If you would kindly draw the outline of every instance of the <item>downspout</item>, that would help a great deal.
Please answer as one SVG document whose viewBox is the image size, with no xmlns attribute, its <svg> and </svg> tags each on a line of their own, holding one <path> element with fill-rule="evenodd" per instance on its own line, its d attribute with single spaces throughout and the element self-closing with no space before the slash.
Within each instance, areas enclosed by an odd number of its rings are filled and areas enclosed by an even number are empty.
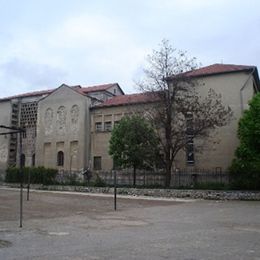
<svg viewBox="0 0 260 260">
<path fill-rule="evenodd" d="M 242 93 L 246 86 L 249 80 L 255 71 L 255 66 L 252 71 L 248 77 L 246 81 L 243 85 L 240 90 L 240 100 L 241 110 L 241 114 L 242 114 L 244 110 L 243 101 L 243 93 Z"/>
</svg>

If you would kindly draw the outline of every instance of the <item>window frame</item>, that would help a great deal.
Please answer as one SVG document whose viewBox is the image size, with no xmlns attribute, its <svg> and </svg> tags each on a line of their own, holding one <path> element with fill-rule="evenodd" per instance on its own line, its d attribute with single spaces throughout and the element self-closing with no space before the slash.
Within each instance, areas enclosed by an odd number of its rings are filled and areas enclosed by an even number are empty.
<svg viewBox="0 0 260 260">
<path fill-rule="evenodd" d="M 58 150 L 57 157 L 57 166 L 63 167 L 64 165 L 64 152 L 60 150 L 59 152 Z"/>
<path fill-rule="evenodd" d="M 100 156 L 94 156 L 93 159 L 93 170 L 102 170 L 102 157 Z"/>
</svg>

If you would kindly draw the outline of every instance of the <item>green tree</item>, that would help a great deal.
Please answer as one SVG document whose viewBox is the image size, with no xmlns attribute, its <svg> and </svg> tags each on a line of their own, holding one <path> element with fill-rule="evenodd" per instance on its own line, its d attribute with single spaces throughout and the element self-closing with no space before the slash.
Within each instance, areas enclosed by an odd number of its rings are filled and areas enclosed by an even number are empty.
<svg viewBox="0 0 260 260">
<path fill-rule="evenodd" d="M 256 94 L 249 104 L 249 109 L 245 111 L 242 117 L 239 122 L 238 132 L 238 136 L 240 140 L 240 144 L 236 151 L 235 156 L 236 156 L 232 163 L 230 170 L 233 178 L 233 185 L 237 188 L 256 189 L 260 189 L 260 93 Z"/>
<path fill-rule="evenodd" d="M 135 187 L 136 181 L 136 169 L 149 168 L 153 166 L 155 159 L 155 155 L 158 142 L 153 128 L 149 124 L 145 119 L 137 115 L 134 115 L 130 117 L 125 117 L 121 119 L 119 123 L 115 127 L 112 132 L 111 137 L 109 143 L 109 153 L 112 157 L 116 165 L 121 166 L 125 168 L 133 168 L 133 184 Z"/>
</svg>

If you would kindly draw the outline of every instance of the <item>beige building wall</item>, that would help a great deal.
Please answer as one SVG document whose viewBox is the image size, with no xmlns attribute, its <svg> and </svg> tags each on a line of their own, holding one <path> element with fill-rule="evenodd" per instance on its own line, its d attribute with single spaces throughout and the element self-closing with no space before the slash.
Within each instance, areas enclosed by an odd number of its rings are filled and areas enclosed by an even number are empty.
<svg viewBox="0 0 260 260">
<path fill-rule="evenodd" d="M 116 123 L 119 122 L 122 117 L 127 116 L 144 111 L 144 106 L 139 104 L 135 105 L 129 105 L 125 104 L 127 105 L 109 107 L 93 108 L 91 111 L 91 169 L 95 170 L 94 162 L 96 157 L 101 157 L 101 167 L 100 171 L 110 171 L 113 167 L 113 161 L 111 157 L 108 152 L 109 150 L 109 142 L 111 135 L 111 131 Z M 108 129 L 109 123 L 111 121 L 111 128 Z"/>
<path fill-rule="evenodd" d="M 36 165 L 53 168 L 66 171 L 79 171 L 88 166 L 90 155 L 90 119 L 89 110 L 91 102 L 90 98 L 80 94 L 66 85 L 62 85 L 61 87 L 45 98 L 39 101 L 38 106 L 37 138 L 36 149 Z M 58 165 L 57 156 L 59 151 L 64 153 L 64 165 Z"/>
<path fill-rule="evenodd" d="M 1 135 L 0 138 L 0 179 L 3 178 L 5 171 L 8 165 L 9 151 L 9 145 L 10 135 Z M 9 126 L 11 125 L 11 102 L 9 101 L 3 101 L 5 102 L 0 102 L 0 125 L 4 125 Z M 0 133 L 7 132 L 10 130 L 1 128 L 0 131 Z"/>
<path fill-rule="evenodd" d="M 195 161 L 193 165 L 187 164 L 185 151 L 181 151 L 176 158 L 174 165 L 174 167 L 183 169 L 184 168 L 209 169 L 218 172 L 223 172 L 229 167 L 234 157 L 234 153 L 239 143 L 237 136 L 237 130 L 238 122 L 242 114 L 242 109 L 248 108 L 248 101 L 253 97 L 254 93 L 253 79 L 251 74 L 243 72 L 231 73 L 218 75 L 214 75 L 198 79 L 199 85 L 199 92 L 202 97 L 206 95 L 209 89 L 214 89 L 216 93 L 221 94 L 223 104 L 230 107 L 234 113 L 234 117 L 228 125 L 215 130 L 210 139 L 200 140 L 194 140 L 194 146 L 195 150 L 194 153 Z M 140 112 L 140 111 L 144 112 L 149 106 L 147 103 L 146 107 L 140 103 L 139 105 L 131 105 L 97 108 L 92 109 L 91 116 L 91 151 L 92 169 L 94 169 L 94 157 L 101 157 L 101 170 L 106 171 L 111 170 L 113 166 L 113 162 L 108 153 L 109 141 L 112 132 L 105 130 L 105 122 L 111 120 L 113 126 L 115 121 L 117 121 L 126 114 Z M 101 130 L 96 130 L 96 124 L 101 122 Z M 241 94 L 243 102 L 241 105 Z"/>
<path fill-rule="evenodd" d="M 230 107 L 234 113 L 234 117 L 229 124 L 212 132 L 212 137 L 208 140 L 194 140 L 194 149 L 195 147 L 194 155 L 195 161 L 194 165 L 188 165 L 185 160 L 186 156 L 186 152 L 181 152 L 176 159 L 175 167 L 180 168 L 188 168 L 209 169 L 217 171 L 215 172 L 226 171 L 231 164 L 232 160 L 234 157 L 234 153 L 239 143 L 237 136 L 237 132 L 238 122 L 242 114 L 242 110 L 248 108 L 248 103 L 252 98 L 254 94 L 254 88 L 252 75 L 244 72 L 237 73 L 231 73 L 218 75 L 214 75 L 206 77 L 204 75 L 203 79 L 199 79 L 200 87 L 200 93 L 203 97 L 207 93 L 209 89 L 214 89 L 216 93 L 221 94 L 223 104 Z M 243 102 L 241 103 L 241 95 Z M 202 149 L 199 148 L 202 144 Z"/>
</svg>

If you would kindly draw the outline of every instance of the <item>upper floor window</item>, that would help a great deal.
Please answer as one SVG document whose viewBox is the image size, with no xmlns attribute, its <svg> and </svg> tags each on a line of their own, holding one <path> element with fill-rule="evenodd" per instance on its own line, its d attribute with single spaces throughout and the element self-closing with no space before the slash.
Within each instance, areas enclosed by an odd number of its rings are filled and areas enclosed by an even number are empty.
<svg viewBox="0 0 260 260">
<path fill-rule="evenodd" d="M 104 130 L 107 131 L 111 131 L 112 129 L 112 122 L 110 121 L 106 122 L 104 124 Z"/>
<path fill-rule="evenodd" d="M 95 125 L 95 130 L 98 131 L 102 131 L 102 122 L 96 122 Z"/>
<path fill-rule="evenodd" d="M 194 143 L 192 138 L 191 137 L 188 141 L 187 145 L 186 146 L 186 158 L 187 162 L 189 165 L 193 165 L 194 163 Z"/>
</svg>

